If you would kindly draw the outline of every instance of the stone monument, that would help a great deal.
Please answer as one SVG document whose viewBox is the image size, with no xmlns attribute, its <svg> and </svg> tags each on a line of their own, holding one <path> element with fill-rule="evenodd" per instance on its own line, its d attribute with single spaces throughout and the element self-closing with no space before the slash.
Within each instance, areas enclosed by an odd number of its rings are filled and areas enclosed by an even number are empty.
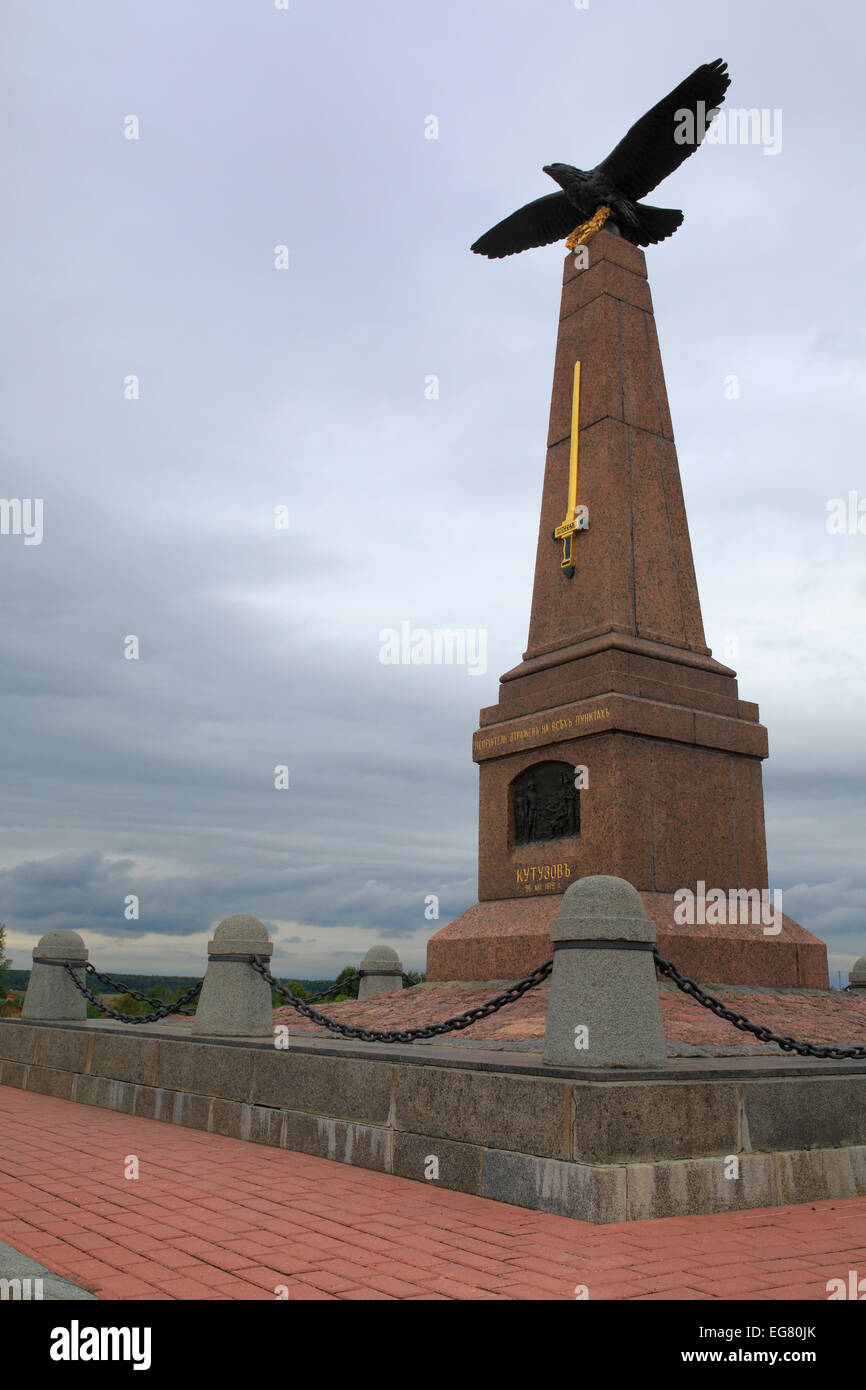
<svg viewBox="0 0 866 1390">
<path fill-rule="evenodd" d="M 826 946 L 789 917 L 773 914 L 768 881 L 761 765 L 769 750 L 757 705 L 740 697 L 735 671 L 713 658 L 706 641 L 644 253 L 613 230 L 602 229 L 565 261 L 528 644 L 521 663 L 501 676 L 498 704 L 482 710 L 472 750 L 480 771 L 478 902 L 430 938 L 427 961 L 429 980 L 519 978 L 550 955 L 550 926 L 568 884 L 586 875 L 615 875 L 635 884 L 655 925 L 660 949 L 688 973 L 704 981 L 827 988 Z"/>
</svg>

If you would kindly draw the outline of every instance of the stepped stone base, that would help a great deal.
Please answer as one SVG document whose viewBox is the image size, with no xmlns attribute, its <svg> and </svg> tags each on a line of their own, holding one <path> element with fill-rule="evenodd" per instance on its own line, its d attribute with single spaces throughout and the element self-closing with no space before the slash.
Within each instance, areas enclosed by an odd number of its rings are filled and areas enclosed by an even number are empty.
<svg viewBox="0 0 866 1390">
<path fill-rule="evenodd" d="M 688 1059 L 659 1071 L 547 1068 L 516 1053 L 442 1058 L 436 1048 L 296 1041 L 285 1052 L 260 1039 L 227 1042 L 183 1035 L 182 1025 L 32 1024 L 0 1020 L 0 1084 L 287 1149 L 423 1181 L 431 1154 L 439 1159 L 439 1186 L 600 1224 L 813 1201 L 866 1194 L 866 1064 L 819 1062 L 796 1058 Z"/>
<path fill-rule="evenodd" d="M 786 915 L 778 935 L 764 935 L 761 925 L 683 926 L 675 923 L 673 894 L 641 893 L 649 917 L 655 922 L 659 951 L 684 973 L 701 982 L 828 989 L 826 945 Z M 551 956 L 550 922 L 558 913 L 562 894 L 545 894 L 533 899 L 513 898 L 477 903 L 440 930 L 428 941 L 427 980 L 479 980 L 522 977 Z"/>
</svg>

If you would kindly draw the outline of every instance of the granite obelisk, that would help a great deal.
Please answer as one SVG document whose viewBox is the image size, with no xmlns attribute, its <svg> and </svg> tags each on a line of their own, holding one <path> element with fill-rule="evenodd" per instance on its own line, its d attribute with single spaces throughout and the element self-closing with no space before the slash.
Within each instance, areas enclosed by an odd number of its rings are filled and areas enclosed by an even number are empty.
<svg viewBox="0 0 866 1390">
<path fill-rule="evenodd" d="M 501 677 L 498 705 L 482 710 L 472 752 L 480 770 L 478 903 L 430 938 L 427 973 L 432 979 L 515 979 L 549 955 L 549 924 L 570 881 L 594 873 L 622 877 L 639 889 L 658 933 L 659 949 L 704 981 L 827 987 L 826 947 L 791 919 L 770 912 L 761 765 L 769 750 L 756 705 L 740 699 L 735 672 L 715 659 L 706 645 L 682 489 L 643 251 L 605 229 L 565 263 L 528 646 L 520 664 Z M 563 539 L 563 516 L 571 503 L 577 458 L 577 502 L 588 525 Z M 721 910 L 712 893 L 726 896 Z"/>
</svg>

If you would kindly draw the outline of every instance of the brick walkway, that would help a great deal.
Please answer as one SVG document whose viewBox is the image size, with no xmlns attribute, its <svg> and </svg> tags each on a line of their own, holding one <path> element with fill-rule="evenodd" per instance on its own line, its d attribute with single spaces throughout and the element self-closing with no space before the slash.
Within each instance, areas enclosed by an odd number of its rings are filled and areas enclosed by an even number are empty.
<svg viewBox="0 0 866 1390">
<path fill-rule="evenodd" d="M 576 1286 L 586 1286 L 590 1299 L 826 1299 L 826 1280 L 866 1272 L 866 1197 L 802 1206 L 597 1227 L 288 1152 L 0 1086 L 0 1238 L 68 1279 L 106 1299 L 273 1299 L 280 1285 L 295 1299 L 574 1299 Z M 130 1154 L 139 1160 L 139 1179 L 123 1177 Z"/>
</svg>

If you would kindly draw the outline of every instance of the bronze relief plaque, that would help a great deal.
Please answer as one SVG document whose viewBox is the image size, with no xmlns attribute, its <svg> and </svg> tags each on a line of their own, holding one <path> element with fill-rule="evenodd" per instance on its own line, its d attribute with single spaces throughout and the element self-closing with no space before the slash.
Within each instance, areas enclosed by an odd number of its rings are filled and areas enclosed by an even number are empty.
<svg viewBox="0 0 866 1390">
<path fill-rule="evenodd" d="M 580 830 L 580 807 L 579 792 L 575 784 L 575 770 L 568 762 L 548 761 L 530 766 L 516 777 L 511 785 L 511 811 L 514 845 L 522 845 L 554 840 L 578 834 Z"/>
</svg>

